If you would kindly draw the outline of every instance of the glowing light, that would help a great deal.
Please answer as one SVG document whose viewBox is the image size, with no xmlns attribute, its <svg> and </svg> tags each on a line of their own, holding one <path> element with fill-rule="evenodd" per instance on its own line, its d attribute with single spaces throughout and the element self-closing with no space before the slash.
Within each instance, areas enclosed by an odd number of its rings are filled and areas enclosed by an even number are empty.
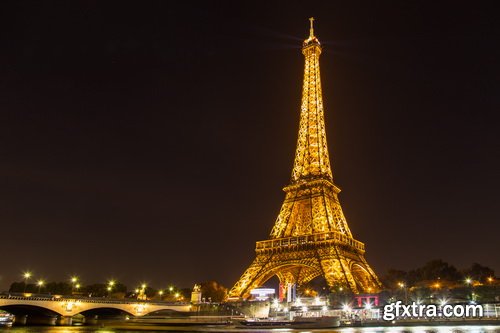
<svg viewBox="0 0 500 333">
<path fill-rule="evenodd" d="M 307 312 L 308 310 L 307 306 L 303 306 L 302 309 L 303 312 Z"/>
<path fill-rule="evenodd" d="M 443 306 L 447 304 L 447 300 L 445 299 L 441 299 L 440 301 L 440 305 Z"/>
<path fill-rule="evenodd" d="M 24 280 L 25 278 L 26 280 L 30 278 L 31 278 L 32 274 L 31 272 L 27 271 L 23 273 Z"/>
<path fill-rule="evenodd" d="M 350 310 L 351 312 L 351 308 L 348 304 L 344 304 L 343 307 L 343 311 L 349 312 Z"/>
<path fill-rule="evenodd" d="M 139 315 L 146 311 L 147 308 L 147 304 L 136 304 L 135 307 L 136 313 Z"/>
<path fill-rule="evenodd" d="M 367 302 L 365 305 L 365 309 L 367 309 L 368 310 L 372 308 L 372 306 L 370 302 Z"/>
<path fill-rule="evenodd" d="M 78 277 L 77 276 L 73 276 L 72 278 L 71 276 L 71 281 L 73 284 L 77 282 L 78 281 Z"/>
<path fill-rule="evenodd" d="M 467 282 L 465 283 L 470 285 L 472 283 L 472 279 L 470 278 L 466 278 L 465 282 Z"/>
<path fill-rule="evenodd" d="M 44 285 L 45 281 L 40 279 L 40 280 L 37 281 L 37 285 L 40 287 Z"/>
<path fill-rule="evenodd" d="M 109 286 L 112 287 L 115 285 L 116 281 L 112 280 L 111 279 L 108 283 Z"/>
<path fill-rule="evenodd" d="M 71 312 L 76 309 L 79 303 L 77 302 L 69 301 L 61 303 L 63 308 L 64 308 L 66 312 Z"/>
</svg>

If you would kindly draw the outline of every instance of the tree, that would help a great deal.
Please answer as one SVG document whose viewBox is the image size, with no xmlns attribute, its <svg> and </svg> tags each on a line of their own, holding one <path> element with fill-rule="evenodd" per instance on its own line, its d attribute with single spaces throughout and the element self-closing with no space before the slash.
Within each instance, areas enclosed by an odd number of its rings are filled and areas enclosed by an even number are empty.
<svg viewBox="0 0 500 333">
<path fill-rule="evenodd" d="M 70 295 L 72 292 L 72 286 L 70 283 L 66 282 L 51 282 L 46 284 L 44 288 L 46 291 L 48 293 L 60 295 Z"/>
<path fill-rule="evenodd" d="M 385 286 L 390 289 L 395 289 L 399 287 L 399 285 L 398 284 L 402 282 L 406 284 L 411 283 L 409 282 L 413 283 L 415 281 L 408 281 L 408 274 L 406 271 L 395 269 L 389 269 L 389 270 L 386 275 L 382 278 L 382 281 Z"/>
<path fill-rule="evenodd" d="M 413 280 L 417 281 L 428 280 L 436 280 L 438 279 L 452 281 L 458 281 L 462 279 L 462 275 L 460 273 L 455 267 L 440 259 L 436 259 L 428 262 L 422 267 L 410 272 L 409 277 Z"/>
<path fill-rule="evenodd" d="M 227 288 L 226 288 L 215 281 L 210 281 L 202 283 L 201 282 L 201 287 L 202 297 L 206 299 L 208 302 L 209 298 L 212 302 L 223 302 L 225 299 L 227 295 Z"/>
<path fill-rule="evenodd" d="M 483 283 L 487 282 L 489 277 L 494 277 L 494 270 L 486 266 L 483 266 L 477 263 L 473 263 L 470 268 L 465 269 L 463 270 L 463 274 L 464 276 Z"/>
<path fill-rule="evenodd" d="M 105 284 L 100 283 L 96 284 L 86 285 L 83 289 L 84 294 L 90 297 L 103 297 L 107 295 L 107 285 Z"/>
</svg>

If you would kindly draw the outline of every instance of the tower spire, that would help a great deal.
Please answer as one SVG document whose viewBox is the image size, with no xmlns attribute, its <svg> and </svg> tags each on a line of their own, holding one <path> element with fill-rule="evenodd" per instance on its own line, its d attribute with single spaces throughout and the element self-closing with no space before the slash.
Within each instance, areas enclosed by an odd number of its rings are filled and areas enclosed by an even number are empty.
<svg viewBox="0 0 500 333">
<path fill-rule="evenodd" d="M 310 23 L 310 34 L 309 38 L 311 39 L 314 38 L 314 32 L 313 25 L 314 17 L 310 17 L 309 19 Z"/>
</svg>

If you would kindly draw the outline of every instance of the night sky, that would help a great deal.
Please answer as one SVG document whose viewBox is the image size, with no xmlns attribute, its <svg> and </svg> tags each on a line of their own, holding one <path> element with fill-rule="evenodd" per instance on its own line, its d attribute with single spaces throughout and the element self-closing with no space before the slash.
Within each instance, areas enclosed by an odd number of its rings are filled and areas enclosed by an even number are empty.
<svg viewBox="0 0 500 333">
<path fill-rule="evenodd" d="M 450 1 L 327 1 L 319 3 L 266 2 L 189 2 L 13 1 L 0 4 L 0 290 L 4 290 L 27 269 L 46 280 L 61 281 L 76 273 L 84 283 L 104 282 L 113 277 L 133 288 L 142 281 L 160 289 L 171 283 L 184 287 L 213 278 L 230 288 L 254 258 L 255 241 L 267 239 L 285 196 L 281 189 L 289 183 L 297 137 L 304 60 L 299 47 L 308 34 L 308 17 L 315 16 L 315 32 L 324 48 L 320 60 L 329 147 L 335 182 L 342 190 L 340 200 L 354 237 L 366 244 L 368 261 L 381 277 L 389 268 L 412 269 L 438 257 L 462 269 L 477 261 L 500 272 L 499 211 L 500 27 L 497 11 L 485 3 Z"/>
</svg>

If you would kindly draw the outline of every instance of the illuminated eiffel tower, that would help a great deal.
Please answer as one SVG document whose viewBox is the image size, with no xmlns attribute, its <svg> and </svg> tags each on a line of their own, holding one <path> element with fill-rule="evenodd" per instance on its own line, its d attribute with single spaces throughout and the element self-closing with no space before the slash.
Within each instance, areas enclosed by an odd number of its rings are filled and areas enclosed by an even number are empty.
<svg viewBox="0 0 500 333">
<path fill-rule="evenodd" d="M 256 258 L 229 292 L 229 298 L 246 298 L 252 289 L 259 287 L 276 274 L 282 287 L 292 284 L 302 285 L 321 275 L 332 290 L 343 287 L 355 293 L 379 291 L 381 285 L 379 280 L 368 264 L 364 256 L 365 251 L 364 244 L 354 239 L 342 211 L 338 198 L 339 188 L 334 184 L 327 146 L 322 95 L 320 79 L 319 58 L 322 51 L 319 40 L 314 36 L 313 18 L 311 18 L 310 36 L 303 42 L 302 52 L 305 57 L 305 65 L 299 130 L 297 146 L 290 185 L 284 188 L 286 195 L 278 217 L 268 240 L 256 242 Z"/>
</svg>

